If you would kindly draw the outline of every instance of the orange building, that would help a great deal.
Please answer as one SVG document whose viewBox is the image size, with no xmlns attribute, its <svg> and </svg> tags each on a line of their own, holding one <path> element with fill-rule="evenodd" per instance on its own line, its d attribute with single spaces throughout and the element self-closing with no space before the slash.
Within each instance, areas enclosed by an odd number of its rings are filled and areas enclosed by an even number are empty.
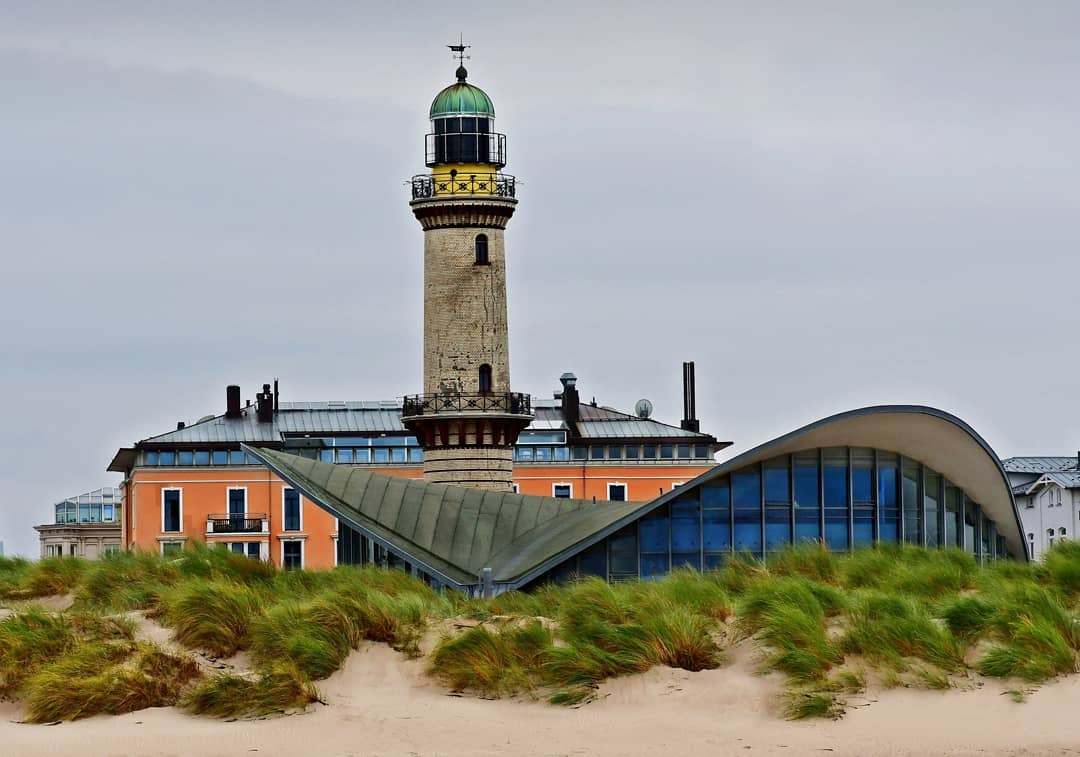
<svg viewBox="0 0 1080 757">
<path fill-rule="evenodd" d="M 167 553 L 196 541 L 220 545 L 282 567 L 326 568 L 360 561 L 359 549 L 371 548 L 328 513 L 309 502 L 242 451 L 241 444 L 280 449 L 327 462 L 372 469 L 386 474 L 418 478 L 423 475 L 423 449 L 402 424 L 400 402 L 279 402 L 277 387 L 267 387 L 243 407 L 238 387 L 227 388 L 226 412 L 119 449 L 108 470 L 124 473 L 123 541 L 126 548 Z M 579 401 L 574 376 L 565 374 L 563 391 L 550 400 L 533 400 L 534 420 L 520 435 L 514 448 L 514 488 L 523 493 L 582 499 L 647 501 L 694 477 L 713 464 L 715 452 L 729 445 L 696 430 L 691 385 L 685 387 L 687 416 L 678 427 L 650 419 L 645 402 L 637 415 Z"/>
</svg>

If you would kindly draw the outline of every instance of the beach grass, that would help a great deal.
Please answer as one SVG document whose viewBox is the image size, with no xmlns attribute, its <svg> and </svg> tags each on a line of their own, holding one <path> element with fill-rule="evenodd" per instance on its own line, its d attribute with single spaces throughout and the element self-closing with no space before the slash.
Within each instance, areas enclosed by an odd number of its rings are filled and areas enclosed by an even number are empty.
<svg viewBox="0 0 1080 757">
<path fill-rule="evenodd" d="M 76 559 L 0 560 L 0 593 L 11 617 L 0 618 L 0 695 L 22 701 L 31 721 L 48 722 L 177 703 L 194 713 L 222 717 L 252 716 L 301 708 L 318 699 L 315 682 L 328 678 L 366 643 L 386 644 L 412 657 L 427 649 L 426 671 L 449 689 L 485 697 L 527 696 L 573 707 L 593 699 L 604 681 L 662 666 L 698 672 L 723 666 L 729 646 L 750 644 L 761 650 L 759 670 L 781 676 L 786 689 L 779 708 L 789 718 L 841 716 L 847 695 L 883 684 L 945 689 L 973 674 L 1022 681 L 1025 687 L 1077 672 L 1080 652 L 1080 546 L 1067 543 L 1050 551 L 1044 562 L 1030 565 L 1003 561 L 981 566 L 966 552 L 891 545 L 838 554 L 814 544 L 780 550 L 764 562 L 739 554 L 714 573 L 679 569 L 658 580 L 611 583 L 586 576 L 561 585 L 546 584 L 485 599 L 434 590 L 403 572 L 371 567 L 285 572 L 224 550 L 197 546 L 171 557 L 124 552 L 93 563 Z M 168 627 L 179 648 L 158 649 L 137 635 L 127 613 L 140 612 Z M 246 651 L 251 671 L 204 675 L 196 663 L 199 654 L 221 658 Z M 71 610 L 51 612 L 35 598 L 59 594 L 75 596 Z"/>
</svg>

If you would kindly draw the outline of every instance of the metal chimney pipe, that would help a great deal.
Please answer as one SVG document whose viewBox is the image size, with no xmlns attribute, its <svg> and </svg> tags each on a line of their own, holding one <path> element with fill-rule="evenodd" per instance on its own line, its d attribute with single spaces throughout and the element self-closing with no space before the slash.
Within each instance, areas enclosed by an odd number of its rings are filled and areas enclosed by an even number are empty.
<svg viewBox="0 0 1080 757">
<path fill-rule="evenodd" d="M 695 365 L 693 361 L 683 362 L 683 403 L 684 409 L 683 418 L 680 425 L 682 429 L 695 432 L 700 432 L 700 424 L 696 417 L 696 396 Z"/>
<path fill-rule="evenodd" d="M 227 407 L 225 415 L 226 418 L 239 418 L 241 414 L 241 391 L 239 385 L 227 385 Z"/>
</svg>

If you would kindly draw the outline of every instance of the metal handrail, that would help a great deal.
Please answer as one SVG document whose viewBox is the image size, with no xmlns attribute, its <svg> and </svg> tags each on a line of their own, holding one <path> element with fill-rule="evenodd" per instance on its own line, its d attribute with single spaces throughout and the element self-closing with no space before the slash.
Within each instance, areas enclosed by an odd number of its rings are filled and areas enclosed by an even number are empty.
<svg viewBox="0 0 1080 757">
<path fill-rule="evenodd" d="M 428 166 L 449 163 L 487 163 L 501 167 L 506 164 L 506 138 L 504 134 L 495 132 L 463 132 L 442 134 L 432 133 L 425 135 L 425 161 Z"/>
<path fill-rule="evenodd" d="M 261 533 L 264 529 L 264 521 L 268 520 L 266 513 L 250 513 L 246 515 L 239 515 L 218 513 L 209 515 L 207 519 L 210 533 Z"/>
<path fill-rule="evenodd" d="M 476 412 L 496 412 L 506 414 L 532 416 L 531 396 L 523 393 L 484 393 L 472 394 L 451 393 L 447 394 L 421 394 L 404 397 L 401 415 L 408 417 L 430 414 L 452 414 Z"/>
<path fill-rule="evenodd" d="M 515 177 L 497 172 L 481 174 L 467 174 L 451 172 L 445 173 L 417 175 L 411 178 L 412 199 L 426 199 L 439 196 L 473 196 L 480 195 L 510 198 L 515 198 Z"/>
</svg>

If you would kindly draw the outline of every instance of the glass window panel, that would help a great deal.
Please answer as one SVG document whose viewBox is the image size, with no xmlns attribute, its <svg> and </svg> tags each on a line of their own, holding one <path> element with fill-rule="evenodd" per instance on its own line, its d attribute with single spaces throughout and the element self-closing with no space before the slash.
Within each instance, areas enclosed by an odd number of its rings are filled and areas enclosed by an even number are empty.
<svg viewBox="0 0 1080 757">
<path fill-rule="evenodd" d="M 824 503 L 827 508 L 847 508 L 847 466 L 827 463 L 824 468 L 823 475 Z"/>
<path fill-rule="evenodd" d="M 640 452 L 640 447 L 637 445 L 630 445 L 625 447 L 625 459 L 638 459 Z"/>
<path fill-rule="evenodd" d="M 825 514 L 825 540 L 830 549 L 839 550 L 847 549 L 848 545 L 848 531 L 847 514 L 834 509 L 827 508 Z"/>
<path fill-rule="evenodd" d="M 608 484 L 608 500 L 613 501 L 620 501 L 618 502 L 626 501 L 626 486 L 623 484 Z"/>
<path fill-rule="evenodd" d="M 760 484 L 760 476 L 757 470 L 752 469 L 734 472 L 731 476 L 731 482 L 733 503 L 736 508 L 759 508 L 761 503 Z"/>
<path fill-rule="evenodd" d="M 884 542 L 895 542 L 899 540 L 899 522 L 900 514 L 898 490 L 899 471 L 895 463 L 882 463 L 878 470 L 879 535 L 879 539 Z M 879 454 L 879 460 L 885 455 Z"/>
<path fill-rule="evenodd" d="M 691 449 L 690 445 L 685 444 L 681 444 L 677 446 L 677 457 L 680 459 L 686 459 L 690 458 L 691 454 Z"/>
<path fill-rule="evenodd" d="M 612 578 L 625 578 L 637 576 L 638 571 L 637 546 L 637 527 L 634 523 L 623 528 L 608 538 L 609 554 L 609 567 Z"/>
<path fill-rule="evenodd" d="M 874 518 L 874 508 L 871 506 L 856 506 L 853 511 L 853 528 L 852 539 L 854 546 L 863 546 L 873 544 L 874 536 L 873 530 Z"/>
<path fill-rule="evenodd" d="M 656 445 L 645 444 L 642 449 L 642 457 L 645 459 L 656 459 Z"/>
<path fill-rule="evenodd" d="M 241 450 L 233 450 L 229 452 L 230 465 L 243 465 L 245 462 L 245 453 Z"/>
<path fill-rule="evenodd" d="M 729 510 L 702 510 L 702 525 L 703 547 L 706 552 L 728 552 L 731 548 L 731 529 Z"/>
<path fill-rule="evenodd" d="M 407 453 L 405 448 L 401 447 L 395 447 L 390 450 L 391 454 L 391 463 L 405 463 L 407 458 Z"/>
<path fill-rule="evenodd" d="M 976 544 L 977 513 L 978 505 L 969 500 L 965 504 L 964 512 L 965 530 L 965 548 L 967 552 L 974 553 Z"/>
<path fill-rule="evenodd" d="M 577 446 L 573 448 L 573 460 L 587 460 L 587 448 L 582 446 Z"/>
<path fill-rule="evenodd" d="M 554 450 L 554 459 L 558 462 L 565 462 L 570 460 L 570 449 L 566 447 L 556 447 Z"/>
<path fill-rule="evenodd" d="M 517 460 L 521 462 L 533 462 L 533 447 L 518 447 L 516 450 L 517 456 Z"/>
<path fill-rule="evenodd" d="M 553 457 L 553 447 L 536 447 L 534 455 L 536 462 L 550 462 Z"/>
<path fill-rule="evenodd" d="M 672 569 L 685 568 L 690 568 L 700 571 L 702 562 L 700 552 L 694 552 L 684 553 L 672 553 Z"/>
<path fill-rule="evenodd" d="M 905 462 L 903 467 L 902 488 L 903 512 L 905 541 L 914 544 L 922 544 L 921 519 L 921 507 L 918 498 L 918 491 L 920 471 L 919 465 Z"/>
<path fill-rule="evenodd" d="M 856 467 L 852 468 L 852 498 L 854 502 L 868 503 L 873 502 L 873 486 L 872 477 L 873 469 L 869 467 Z"/>
<path fill-rule="evenodd" d="M 727 509 L 730 505 L 730 492 L 727 479 L 723 479 L 715 483 L 704 485 L 700 488 L 701 502 L 703 508 L 720 508 Z"/>
<path fill-rule="evenodd" d="M 340 463 L 351 464 L 354 460 L 354 453 L 352 448 L 339 448 L 337 451 L 337 462 Z"/>
<path fill-rule="evenodd" d="M 722 569 L 726 563 L 727 553 L 718 554 L 720 553 L 708 554 L 708 553 L 704 555 L 704 570 L 709 571 Z"/>
<path fill-rule="evenodd" d="M 571 498 L 572 494 L 572 486 L 568 484 L 557 484 L 553 486 L 553 497 L 558 498 Z"/>
<path fill-rule="evenodd" d="M 230 516 L 237 515 L 244 515 L 246 508 L 246 491 L 243 489 L 230 489 L 228 492 L 228 510 Z"/>
<path fill-rule="evenodd" d="M 767 507 L 765 511 L 766 517 L 766 550 L 777 549 L 791 542 L 791 512 L 790 507 Z"/>
<path fill-rule="evenodd" d="M 55 523 L 64 523 L 66 520 L 66 503 L 62 503 L 55 506 Z"/>
<path fill-rule="evenodd" d="M 257 542 L 249 542 L 247 545 L 247 557 L 254 559 L 260 559 L 260 544 Z"/>
<path fill-rule="evenodd" d="M 283 568 L 286 570 L 295 570 L 300 568 L 302 560 L 301 557 L 302 543 L 298 541 L 288 541 L 283 543 Z"/>
<path fill-rule="evenodd" d="M 935 472 L 927 470 L 924 475 L 925 528 L 926 532 L 926 546 L 935 547 L 939 545 L 939 509 L 940 489 L 942 481 L 941 476 Z"/>
<path fill-rule="evenodd" d="M 228 465 L 228 450 L 214 450 L 212 453 L 212 465 Z"/>
<path fill-rule="evenodd" d="M 673 459 L 674 453 L 674 446 L 669 444 L 660 445 L 660 455 L 661 459 Z"/>
<path fill-rule="evenodd" d="M 961 502 L 961 493 L 959 489 L 947 484 L 945 491 L 945 546 L 954 547 L 959 546 L 959 535 L 962 524 L 960 520 Z"/>
<path fill-rule="evenodd" d="M 163 466 L 171 466 L 175 465 L 175 452 L 171 451 L 159 451 L 159 464 Z"/>
<path fill-rule="evenodd" d="M 114 522 L 114 505 L 110 504 L 103 504 L 102 509 L 102 517 L 105 522 Z"/>
<path fill-rule="evenodd" d="M 797 461 L 794 471 L 794 478 L 795 500 L 801 509 L 810 508 L 815 509 L 819 506 L 820 495 L 818 477 L 818 466 L 816 462 L 811 464 Z"/>
<path fill-rule="evenodd" d="M 297 491 L 291 488 L 284 489 L 284 507 L 283 530 L 288 531 L 300 531 L 300 497 Z"/>
<path fill-rule="evenodd" d="M 806 507 L 800 505 L 795 508 L 795 539 L 797 543 L 809 541 L 817 542 L 821 540 L 820 508 L 814 506 Z"/>
<path fill-rule="evenodd" d="M 679 501 L 671 504 L 671 548 L 673 552 L 689 553 L 699 551 L 701 546 L 701 529 L 699 519 L 699 509 L 696 501 Z"/>
<path fill-rule="evenodd" d="M 578 561 L 578 572 L 583 575 L 591 575 L 603 578 L 607 578 L 607 545 L 603 540 L 580 553 Z"/>
<path fill-rule="evenodd" d="M 790 503 L 790 485 L 789 472 L 785 458 L 782 467 L 772 464 L 766 464 L 764 475 L 765 499 L 767 503 Z"/>
<path fill-rule="evenodd" d="M 95 503 L 90 506 L 90 522 L 95 523 L 100 523 L 102 518 L 101 511 L 101 503 Z"/>
<path fill-rule="evenodd" d="M 735 522 L 734 547 L 736 551 L 748 551 L 756 555 L 760 555 L 762 548 L 761 519 L 759 510 L 735 510 Z"/>
<path fill-rule="evenodd" d="M 390 450 L 385 447 L 373 447 L 373 459 L 375 464 L 382 464 L 389 463 L 390 459 Z"/>
<path fill-rule="evenodd" d="M 193 454 L 195 455 L 194 464 L 197 466 L 210 466 L 210 452 L 207 450 L 198 450 Z"/>
<path fill-rule="evenodd" d="M 79 503 L 79 522 L 84 523 L 90 522 L 90 505 Z"/>
<path fill-rule="evenodd" d="M 709 456 L 708 445 L 694 445 L 694 458 L 707 459 Z"/>
<path fill-rule="evenodd" d="M 640 558 L 641 566 L 641 579 L 658 578 L 664 576 L 669 571 L 669 556 L 667 553 L 659 554 L 650 554 L 642 553 Z"/>
<path fill-rule="evenodd" d="M 662 552 L 667 553 L 669 549 L 669 520 L 665 506 L 639 520 L 640 530 L 640 548 L 642 552 Z"/>
<path fill-rule="evenodd" d="M 158 465 L 158 451 L 146 451 L 144 454 L 144 464 L 147 466 L 154 466 Z"/>
<path fill-rule="evenodd" d="M 163 492 L 163 522 L 165 532 L 176 532 L 180 531 L 180 492 L 176 490 L 167 490 Z"/>
<path fill-rule="evenodd" d="M 353 459 L 353 463 L 371 463 L 371 448 L 354 448 L 352 451 Z"/>
<path fill-rule="evenodd" d="M 600 460 L 604 459 L 604 447 L 601 445 L 595 445 L 590 447 L 590 459 L 595 460 Z"/>
<path fill-rule="evenodd" d="M 609 445 L 607 449 L 607 455 L 608 459 L 617 460 L 622 459 L 622 454 L 623 448 L 619 445 Z"/>
<path fill-rule="evenodd" d="M 320 450 L 319 454 L 319 458 L 321 462 L 328 463 L 335 463 L 335 450 L 332 448 Z"/>
<path fill-rule="evenodd" d="M 177 453 L 177 464 L 181 466 L 189 466 L 193 465 L 194 459 L 194 453 L 189 450 L 182 450 Z"/>
</svg>

